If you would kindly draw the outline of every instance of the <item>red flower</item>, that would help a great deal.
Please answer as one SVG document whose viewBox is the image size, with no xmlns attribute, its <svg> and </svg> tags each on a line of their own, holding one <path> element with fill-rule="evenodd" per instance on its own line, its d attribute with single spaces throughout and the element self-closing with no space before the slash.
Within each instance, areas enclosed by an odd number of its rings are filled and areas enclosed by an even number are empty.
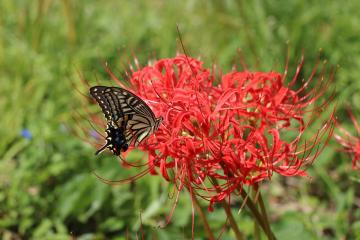
<svg viewBox="0 0 360 240">
<path fill-rule="evenodd" d="M 302 136 L 321 109 L 327 106 L 328 101 L 318 107 L 308 108 L 325 92 L 332 80 L 332 74 L 329 81 L 324 81 L 322 74 L 315 86 L 311 91 L 306 90 L 314 79 L 315 71 L 305 83 L 297 90 L 292 90 L 302 67 L 302 62 L 289 85 L 284 83 L 286 76 L 275 72 L 240 72 L 234 71 L 223 76 L 219 83 L 212 73 L 202 66 L 202 62 L 184 55 L 173 58 L 160 60 L 151 65 L 129 73 L 130 82 L 134 93 L 146 101 L 153 110 L 156 116 L 162 116 L 164 120 L 162 126 L 140 147 L 149 153 L 148 160 L 150 174 L 160 174 L 168 181 L 175 183 L 180 191 L 184 187 L 210 201 L 210 205 L 227 197 L 235 190 L 241 190 L 242 186 L 249 185 L 271 178 L 273 172 L 286 176 L 306 176 L 305 169 L 318 155 L 325 144 L 320 147 L 320 141 L 325 137 L 327 141 L 333 130 L 332 117 L 317 132 L 313 138 L 303 142 Z M 292 140 L 283 136 L 291 133 Z M 309 115 L 310 119 L 306 124 L 305 115 Z M 113 74 L 109 71 L 113 78 L 118 81 Z"/>
<path fill-rule="evenodd" d="M 338 143 L 342 145 L 343 147 L 343 151 L 344 151 L 350 154 L 352 158 L 352 165 L 353 169 L 360 169 L 358 165 L 358 161 L 360 160 L 360 138 L 359 136 L 355 136 L 353 135 L 345 129 L 339 124 L 337 124 L 338 128 L 343 136 L 336 134 L 334 136 Z M 349 109 L 348 113 L 354 126 L 356 130 L 358 135 L 360 135 L 360 127 L 355 118 L 354 114 Z"/>
</svg>

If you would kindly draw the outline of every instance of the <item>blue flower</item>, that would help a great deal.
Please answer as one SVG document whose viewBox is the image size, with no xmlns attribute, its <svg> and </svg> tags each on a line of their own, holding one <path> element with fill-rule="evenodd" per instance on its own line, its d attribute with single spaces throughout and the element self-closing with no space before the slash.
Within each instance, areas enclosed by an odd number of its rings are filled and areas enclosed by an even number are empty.
<svg viewBox="0 0 360 240">
<path fill-rule="evenodd" d="M 32 139 L 32 135 L 30 131 L 27 129 L 22 129 L 21 132 L 21 136 L 24 138 L 28 139 Z"/>
</svg>

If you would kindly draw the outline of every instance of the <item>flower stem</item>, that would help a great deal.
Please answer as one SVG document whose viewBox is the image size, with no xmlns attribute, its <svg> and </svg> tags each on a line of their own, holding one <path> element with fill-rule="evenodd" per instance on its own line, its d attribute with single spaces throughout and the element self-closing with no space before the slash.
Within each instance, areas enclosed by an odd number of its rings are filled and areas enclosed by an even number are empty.
<svg viewBox="0 0 360 240">
<path fill-rule="evenodd" d="M 248 196 L 244 189 L 242 189 L 241 192 L 241 194 L 244 200 L 246 199 L 246 205 L 250 210 L 251 213 L 255 219 L 261 227 L 269 239 L 274 240 L 276 240 L 276 238 L 272 232 L 270 230 L 269 232 L 266 230 L 267 228 L 265 223 L 263 217 L 258 210 L 255 204 Z"/>
<path fill-rule="evenodd" d="M 221 203 L 226 213 L 230 223 L 230 225 L 235 234 L 237 240 L 243 240 L 244 238 L 244 234 L 240 231 L 233 215 L 230 207 L 226 200 L 222 200 Z M 216 178 L 211 177 L 211 181 L 215 184 L 214 185 L 218 186 L 218 182 Z"/>
<path fill-rule="evenodd" d="M 270 240 L 274 240 L 270 225 L 268 218 L 268 217 L 265 206 L 261 193 L 262 192 L 259 192 L 258 201 L 259 199 L 260 210 L 263 217 L 263 218 L 265 225 L 267 234 L 268 233 L 267 235 L 270 236 Z"/>
<path fill-rule="evenodd" d="M 258 223 L 258 221 L 254 221 L 254 239 L 257 240 L 261 240 L 261 231 L 260 227 Z M 257 185 L 254 186 L 254 187 L 256 191 L 252 194 L 253 196 L 254 201 L 256 202 L 257 201 L 256 199 L 258 198 L 258 194 L 260 193 L 258 190 Z M 257 209 L 259 209 L 258 205 L 257 207 L 256 205 Z M 246 201 L 245 199 L 244 201 Z"/>
<path fill-rule="evenodd" d="M 261 239 L 260 230 L 259 224 L 258 224 L 256 220 L 254 223 L 254 238 L 255 240 L 259 240 Z"/>
<path fill-rule="evenodd" d="M 204 226 L 204 228 L 209 240 L 214 240 L 215 238 L 210 227 L 205 214 L 202 208 L 199 203 L 197 198 L 191 194 L 192 196 L 192 200 L 194 204 L 196 211 L 197 211 Z"/>
<path fill-rule="evenodd" d="M 221 202 L 224 209 L 226 213 L 230 223 L 230 225 L 234 232 L 237 240 L 243 240 L 244 238 L 244 236 L 240 231 L 233 215 L 230 207 L 226 200 L 222 200 Z"/>
<path fill-rule="evenodd" d="M 276 240 L 276 238 L 272 232 L 271 232 L 268 220 L 267 221 L 267 215 L 266 217 L 265 223 L 263 217 L 258 210 L 255 204 L 248 195 L 244 189 L 238 189 L 243 198 L 246 203 L 247 207 L 249 208 L 251 213 L 257 222 L 261 227 L 267 236 L 269 240 Z M 212 177 L 211 179 L 214 184 L 217 185 L 218 185 L 218 183 L 216 179 Z M 223 163 L 220 163 L 223 169 L 225 168 Z M 231 176 L 232 176 L 232 174 L 228 174 Z"/>
</svg>

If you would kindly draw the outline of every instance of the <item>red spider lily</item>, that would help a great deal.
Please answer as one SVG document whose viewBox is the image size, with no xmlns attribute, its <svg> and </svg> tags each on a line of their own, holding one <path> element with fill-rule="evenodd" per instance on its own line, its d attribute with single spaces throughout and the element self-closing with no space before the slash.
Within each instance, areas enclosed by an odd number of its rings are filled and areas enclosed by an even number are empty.
<svg viewBox="0 0 360 240">
<path fill-rule="evenodd" d="M 285 84 L 286 76 L 275 72 L 231 72 L 221 77 L 220 83 L 209 70 L 203 67 L 201 61 L 182 55 L 173 58 L 160 60 L 151 65 L 133 71 L 128 74 L 133 92 L 147 102 L 156 115 L 164 117 L 163 126 L 140 147 L 148 152 L 148 171 L 152 174 L 159 174 L 168 181 L 175 183 L 179 190 L 185 187 L 191 192 L 211 201 L 209 210 L 214 203 L 222 200 L 236 190 L 241 190 L 243 186 L 250 185 L 271 178 L 273 172 L 286 176 L 306 176 L 306 168 L 318 156 L 325 144 L 320 144 L 323 139 L 327 142 L 333 131 L 333 116 L 321 127 L 311 139 L 303 140 L 303 135 L 313 121 L 327 105 L 329 101 L 317 106 L 309 108 L 325 93 L 333 79 L 333 74 L 330 74 L 329 80 L 324 80 L 323 73 L 316 79 L 315 75 L 316 67 L 307 81 L 303 81 L 300 89 L 292 90 L 298 79 L 303 63 L 300 63 L 295 75 L 289 84 Z M 292 133 L 292 141 L 284 137 L 284 133 Z M 308 90 L 309 86 L 316 80 L 316 87 Z M 123 87 L 119 80 L 108 70 L 112 77 Z M 306 121 L 307 116 L 310 120 Z"/>
<path fill-rule="evenodd" d="M 360 169 L 360 166 L 358 166 L 358 162 L 360 159 L 360 136 L 359 138 L 360 132 L 360 127 L 355 118 L 354 114 L 349 109 L 348 113 L 355 128 L 358 136 L 355 136 L 345 129 L 339 124 L 336 124 L 342 135 L 343 136 L 336 134 L 334 136 L 338 143 L 342 145 L 343 147 L 343 151 L 344 151 L 350 154 L 352 158 L 352 165 L 353 169 Z"/>
</svg>

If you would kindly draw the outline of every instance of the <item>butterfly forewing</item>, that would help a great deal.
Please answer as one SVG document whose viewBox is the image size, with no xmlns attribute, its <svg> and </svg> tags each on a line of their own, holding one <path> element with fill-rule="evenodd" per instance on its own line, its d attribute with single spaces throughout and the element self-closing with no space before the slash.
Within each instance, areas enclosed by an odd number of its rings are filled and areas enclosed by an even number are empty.
<svg viewBox="0 0 360 240">
<path fill-rule="evenodd" d="M 126 90 L 121 88 L 111 87 L 110 89 L 116 96 L 120 101 L 122 110 L 125 115 L 128 114 L 138 114 L 146 116 L 154 121 L 155 121 L 155 116 L 151 109 L 148 106 L 144 101 L 132 93 Z"/>
<path fill-rule="evenodd" d="M 120 118 L 124 116 L 124 115 L 121 108 L 117 106 L 119 106 L 120 105 L 119 100 L 115 97 L 117 96 L 112 96 L 111 92 L 108 91 L 109 88 L 101 86 L 98 86 L 90 88 L 90 93 L 93 98 L 97 101 L 101 108 L 105 116 L 108 121 L 116 121 Z"/>
</svg>

